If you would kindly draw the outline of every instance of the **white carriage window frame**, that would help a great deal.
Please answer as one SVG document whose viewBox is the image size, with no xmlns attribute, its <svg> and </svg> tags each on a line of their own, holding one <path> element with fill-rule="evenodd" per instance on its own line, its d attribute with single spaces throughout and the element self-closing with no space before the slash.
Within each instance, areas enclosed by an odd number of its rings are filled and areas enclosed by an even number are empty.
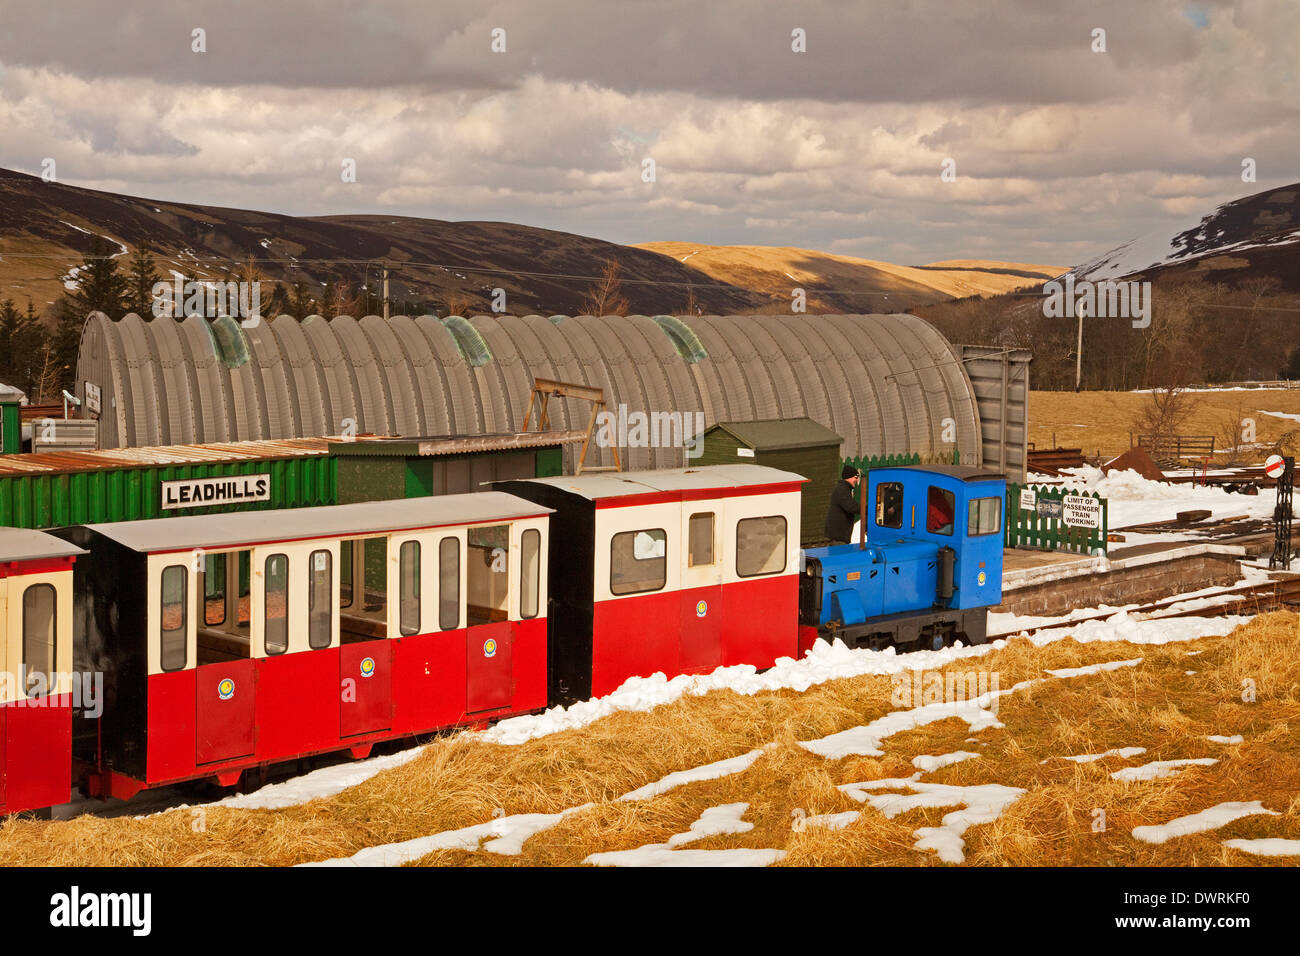
<svg viewBox="0 0 1300 956">
<path fill-rule="evenodd" d="M 159 653 L 158 664 L 161 671 L 168 673 L 185 670 L 189 665 L 188 644 L 189 584 L 188 577 L 189 569 L 183 564 L 163 566 L 159 579 Z M 180 601 L 168 601 L 168 580 L 173 572 L 180 572 Z M 167 628 L 168 606 L 179 604 L 180 622 L 178 628 Z M 180 664 L 173 664 L 177 647 L 180 651 Z"/>
<path fill-rule="evenodd" d="M 610 550 L 609 587 L 612 595 L 621 596 L 659 592 L 667 586 L 667 531 L 662 528 L 649 528 L 617 532 L 610 537 Z M 615 583 L 616 572 L 636 565 L 630 565 L 620 557 L 619 547 L 626 539 L 630 539 L 632 561 L 640 563 L 658 562 L 658 584 L 651 583 L 647 586 L 635 586 Z M 650 547 L 650 552 L 642 557 L 637 556 L 638 545 L 645 552 L 645 548 Z M 647 535 L 650 541 L 637 541 L 636 535 Z M 653 582 L 654 577 L 645 580 Z"/>
<path fill-rule="evenodd" d="M 333 643 L 333 606 L 335 602 L 333 584 L 333 556 L 330 549 L 326 548 L 311 551 L 308 561 L 308 607 L 307 611 L 308 629 L 308 650 L 328 649 Z M 320 575 L 323 571 L 324 577 L 323 605 L 318 602 L 318 590 L 321 584 Z M 324 643 L 319 643 L 322 619 Z"/>
<path fill-rule="evenodd" d="M 701 511 L 690 514 L 688 524 L 687 567 L 692 568 L 712 567 L 717 564 L 716 531 L 716 511 Z M 707 519 L 707 534 L 702 533 L 698 539 L 696 519 Z M 707 560 L 697 560 L 697 545 L 707 544 Z"/>
<path fill-rule="evenodd" d="M 58 633 L 58 591 L 52 583 L 42 582 L 29 585 L 22 591 L 22 659 L 23 683 L 22 692 L 29 698 L 46 696 L 53 692 L 57 667 Z M 29 682 L 32 674 L 41 673 L 44 678 L 44 689 L 34 693 Z M 36 610 L 43 610 L 48 623 L 39 635 L 33 628 L 37 619 Z M 39 667 L 32 667 L 32 644 L 40 645 L 40 654 L 44 659 Z M 48 595 L 48 606 L 43 609 L 29 607 L 29 598 L 43 599 Z"/>
<path fill-rule="evenodd" d="M 283 655 L 289 651 L 291 642 L 290 613 L 291 575 L 289 554 L 282 552 L 276 552 L 267 555 L 263 562 L 263 599 L 262 603 L 263 621 L 263 646 L 266 657 Z M 273 588 L 271 582 L 271 562 L 278 558 L 284 560 L 283 589 L 283 615 L 279 618 L 272 618 L 270 604 L 272 596 L 279 588 Z M 271 637 L 273 621 L 283 621 L 283 645 L 278 641 L 273 644 Z"/>
<path fill-rule="evenodd" d="M 736 573 L 738 577 L 747 578 L 780 574 L 784 572 L 787 564 L 788 536 L 788 521 L 784 515 L 769 515 L 743 518 L 737 522 L 735 559 Z M 756 570 L 742 570 L 742 562 L 748 559 L 748 552 L 754 545 L 744 540 L 747 533 L 760 533 L 771 534 L 752 527 L 755 522 L 775 522 L 780 521 L 780 546 L 771 551 L 765 564 Z M 769 567 L 773 559 L 779 556 L 780 566 Z"/>
<path fill-rule="evenodd" d="M 541 531 L 535 528 L 527 528 L 522 531 L 520 542 L 521 551 L 520 570 L 520 619 L 530 619 L 538 617 L 540 607 Z"/>
</svg>

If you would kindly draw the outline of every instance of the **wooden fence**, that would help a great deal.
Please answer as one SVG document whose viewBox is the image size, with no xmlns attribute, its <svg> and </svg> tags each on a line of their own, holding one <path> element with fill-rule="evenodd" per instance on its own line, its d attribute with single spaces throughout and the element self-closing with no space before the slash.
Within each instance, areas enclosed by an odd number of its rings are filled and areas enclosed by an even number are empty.
<svg viewBox="0 0 1300 956">
<path fill-rule="evenodd" d="M 1066 488 L 1038 485 L 1020 485 L 1009 482 L 1007 486 L 1005 536 L 1005 547 L 1023 547 L 1091 554 L 1107 552 L 1108 506 L 1106 499 L 1095 493 L 1079 492 Z"/>
</svg>

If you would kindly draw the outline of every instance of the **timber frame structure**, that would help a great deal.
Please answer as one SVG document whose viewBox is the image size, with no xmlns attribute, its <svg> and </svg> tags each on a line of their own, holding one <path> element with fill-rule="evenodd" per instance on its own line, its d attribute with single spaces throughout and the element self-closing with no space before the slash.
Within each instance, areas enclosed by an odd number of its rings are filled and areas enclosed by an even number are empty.
<svg viewBox="0 0 1300 956">
<path fill-rule="evenodd" d="M 614 465 L 585 466 L 585 460 L 593 437 L 599 413 L 608 409 L 603 388 L 535 377 L 527 411 L 523 422 L 522 431 L 526 433 L 531 423 L 534 406 L 538 407 L 538 430 L 544 432 L 550 428 L 548 402 L 550 397 L 571 398 L 591 402 L 592 406 L 586 432 L 574 470 L 575 476 L 588 472 L 600 472 L 621 471 L 621 459 L 616 445 L 611 445 L 610 450 L 614 461 Z"/>
</svg>

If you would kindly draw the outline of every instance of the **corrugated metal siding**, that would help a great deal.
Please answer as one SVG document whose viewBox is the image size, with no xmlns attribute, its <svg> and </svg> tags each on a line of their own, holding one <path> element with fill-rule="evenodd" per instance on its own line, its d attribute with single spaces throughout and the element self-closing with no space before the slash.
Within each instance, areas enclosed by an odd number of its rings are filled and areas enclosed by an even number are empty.
<svg viewBox="0 0 1300 956">
<path fill-rule="evenodd" d="M 955 349 L 961 357 L 961 368 L 978 408 L 981 437 L 981 466 L 1007 474 L 1009 479 L 1023 481 L 1026 472 L 1027 426 L 1030 353 L 1026 350 L 1007 350 L 983 346 L 957 345 Z"/>
<path fill-rule="evenodd" d="M 103 447 L 159 443 L 165 433 L 184 441 L 209 442 L 340 432 L 350 418 L 359 432 L 386 435 L 438 432 L 474 435 L 520 427 L 534 375 L 603 387 L 611 411 L 704 413 L 706 422 L 808 415 L 844 437 L 844 455 L 959 452 L 963 460 L 987 459 L 990 440 L 1000 452 L 1006 438 L 1009 469 L 1019 461 L 1013 448 L 1023 448 L 1023 418 L 1011 400 L 1005 437 L 1000 413 L 991 417 L 982 406 L 990 381 L 983 372 L 969 377 L 957 353 L 926 321 L 910 315 L 767 316 L 700 316 L 675 319 L 670 328 L 647 316 L 605 317 L 484 316 L 455 320 L 455 333 L 435 317 L 309 319 L 301 324 L 285 315 L 246 330 L 230 319 L 219 320 L 230 349 L 218 349 L 207 323 L 198 317 L 154 329 L 134 315 L 115 323 L 96 313 L 88 321 L 78 372 L 78 391 L 89 378 L 104 389 Z M 628 449 L 624 467 L 674 467 L 684 462 L 680 447 Z M 569 398 L 552 406 L 554 428 L 585 428 L 590 406 Z M 588 463 L 613 464 L 609 449 L 592 448 Z M 477 366 L 466 360 L 456 335 L 473 345 Z M 946 419 L 955 426 L 955 446 L 943 442 Z M 699 343 L 685 353 L 677 347 L 685 339 Z"/>
</svg>

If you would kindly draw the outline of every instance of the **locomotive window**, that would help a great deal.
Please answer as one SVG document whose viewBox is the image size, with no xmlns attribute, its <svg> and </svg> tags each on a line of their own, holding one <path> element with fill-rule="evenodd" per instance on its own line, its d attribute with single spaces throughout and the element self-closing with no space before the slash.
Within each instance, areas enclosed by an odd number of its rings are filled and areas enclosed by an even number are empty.
<svg viewBox="0 0 1300 956">
<path fill-rule="evenodd" d="M 955 512 L 955 497 L 953 493 L 935 486 L 930 486 L 928 493 L 927 518 L 926 527 L 928 532 L 946 535 L 952 535 Z"/>
<path fill-rule="evenodd" d="M 399 631 L 402 636 L 418 634 L 420 630 L 421 604 L 420 589 L 420 544 L 416 541 L 406 541 L 401 544 L 399 554 Z"/>
<path fill-rule="evenodd" d="M 353 563 L 354 541 L 341 541 L 340 546 L 340 576 L 339 605 L 341 609 L 351 607 L 353 600 L 353 582 L 354 578 Z"/>
<path fill-rule="evenodd" d="M 205 554 L 203 575 L 204 611 L 204 626 L 215 626 L 224 624 L 226 617 L 227 561 L 225 554 Z"/>
<path fill-rule="evenodd" d="M 528 529 L 523 532 L 521 542 L 520 583 L 520 616 L 525 619 L 537 617 L 538 612 L 540 589 L 540 532 L 536 529 Z"/>
<path fill-rule="evenodd" d="M 439 547 L 439 627 L 443 630 L 457 629 L 460 623 L 460 597 L 459 593 L 460 577 L 460 543 L 457 537 L 446 537 L 441 540 Z"/>
<path fill-rule="evenodd" d="M 265 574 L 265 613 L 264 640 L 265 652 L 268 656 L 285 653 L 289 646 L 288 613 L 288 557 L 284 553 L 267 556 L 264 566 Z"/>
<path fill-rule="evenodd" d="M 312 552 L 309 559 L 309 574 L 308 641 L 310 649 L 319 649 L 328 648 L 332 642 L 332 553 L 328 550 L 318 550 Z"/>
<path fill-rule="evenodd" d="M 744 577 L 778 573 L 785 570 L 786 561 L 787 521 L 782 515 L 741 519 L 738 523 L 736 535 L 736 572 L 738 576 Z"/>
<path fill-rule="evenodd" d="M 968 536 L 995 534 L 1000 531 L 1000 524 L 1003 502 L 1001 498 L 982 498 L 970 500 L 968 511 Z"/>
<path fill-rule="evenodd" d="M 187 664 L 187 605 L 188 569 L 182 564 L 165 567 L 162 573 L 160 618 L 161 630 L 159 665 L 163 671 L 170 672 L 184 669 Z"/>
<path fill-rule="evenodd" d="M 876 505 L 876 522 L 877 526 L 897 529 L 902 527 L 903 515 L 903 487 L 901 482 L 882 482 L 877 486 Z"/>
<path fill-rule="evenodd" d="M 56 619 L 56 592 L 52 584 L 37 584 L 27 587 L 23 594 L 22 615 L 24 692 L 33 697 L 45 697 L 53 688 L 53 674 L 56 665 L 55 654 Z M 39 679 L 32 681 L 39 674 Z"/>
<path fill-rule="evenodd" d="M 610 589 L 613 594 L 619 595 L 658 591 L 666 585 L 666 532 L 662 529 L 645 530 L 624 532 L 613 535 L 610 548 Z"/>
<path fill-rule="evenodd" d="M 688 567 L 700 567 L 714 564 L 714 512 L 692 514 L 689 519 L 688 530 Z"/>
</svg>

